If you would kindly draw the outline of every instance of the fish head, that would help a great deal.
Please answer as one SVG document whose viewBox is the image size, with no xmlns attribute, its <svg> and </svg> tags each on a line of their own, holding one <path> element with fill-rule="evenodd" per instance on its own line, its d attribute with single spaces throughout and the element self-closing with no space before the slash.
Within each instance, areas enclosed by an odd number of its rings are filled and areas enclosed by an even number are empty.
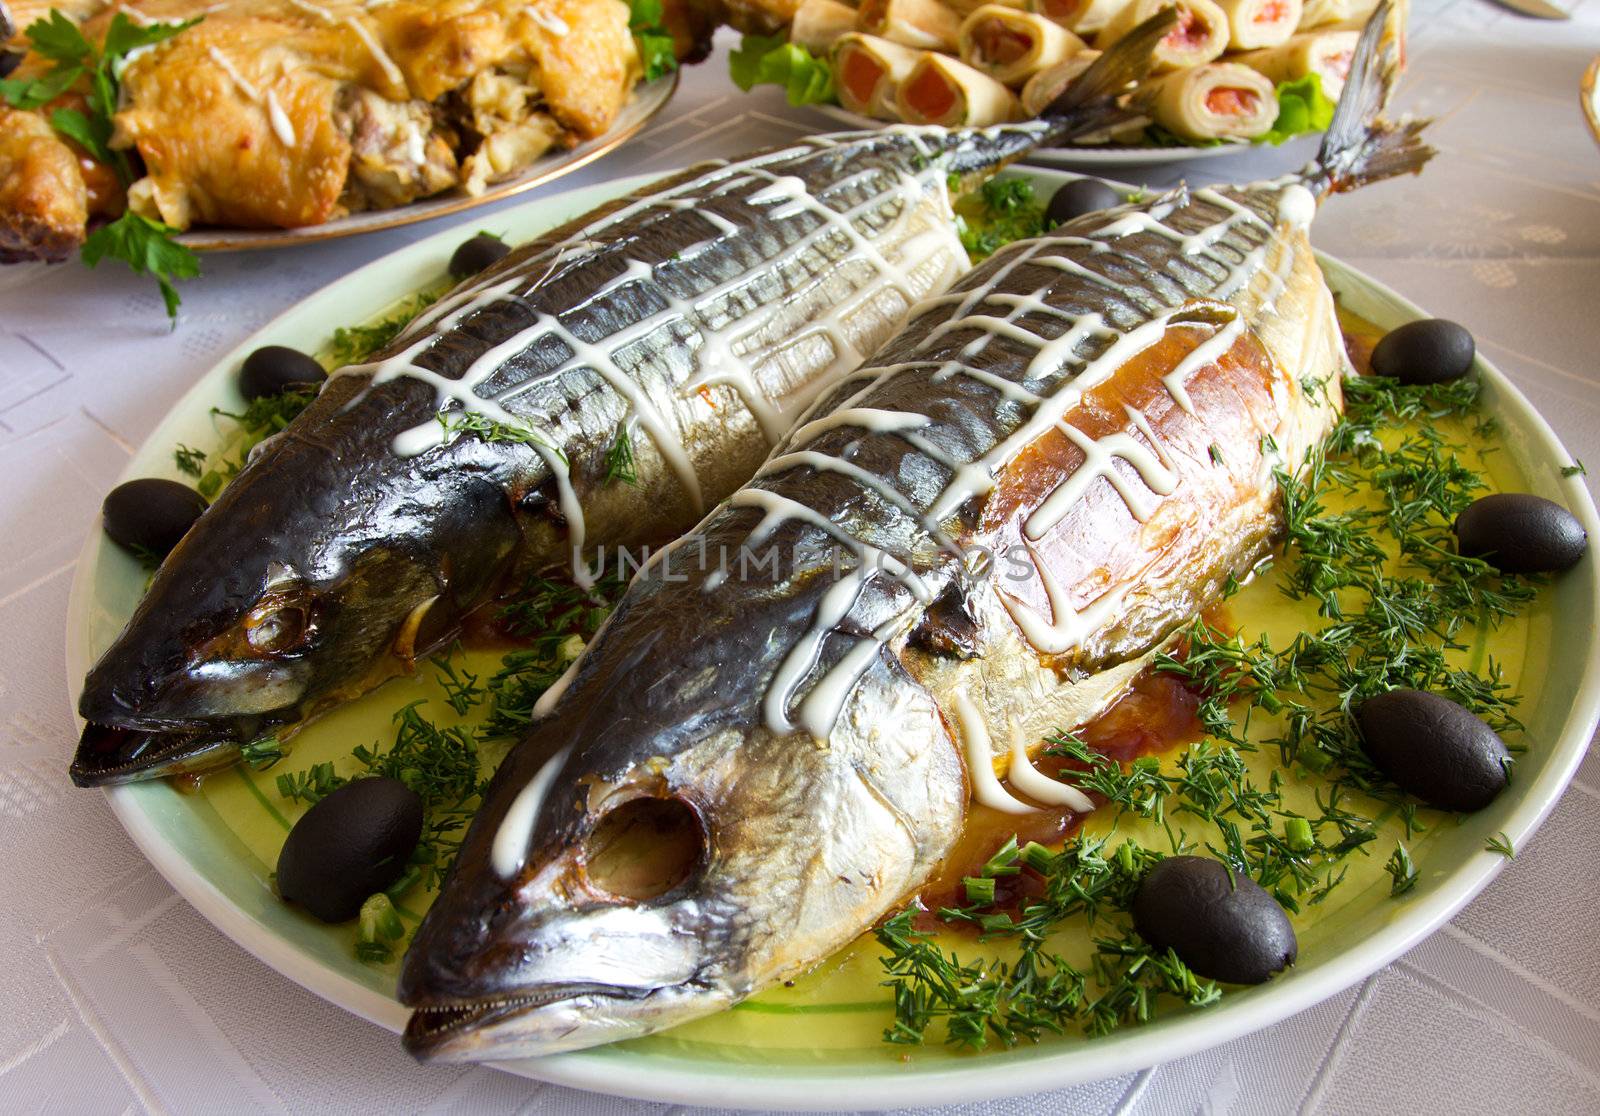
<svg viewBox="0 0 1600 1116">
<path fill-rule="evenodd" d="M 455 477 L 446 463 L 405 461 L 390 450 L 395 421 L 352 421 L 340 411 L 356 386 L 336 377 L 304 416 L 268 443 L 220 494 L 161 565 L 128 622 L 86 677 L 78 709 L 87 725 L 71 770 L 79 785 L 102 785 L 220 766 L 237 757 L 241 746 L 284 728 L 409 666 L 413 655 L 458 617 L 452 605 L 463 582 L 481 584 L 512 546 L 506 537 L 487 543 L 480 570 L 441 562 L 435 541 L 442 531 L 492 532 L 505 515 L 505 492 L 468 471 Z M 374 400 L 359 405 L 388 411 Z"/>
<path fill-rule="evenodd" d="M 649 1033 L 726 1008 L 762 988 L 797 975 L 844 946 L 909 895 L 949 848 L 960 828 L 966 794 L 964 769 L 936 705 L 887 652 L 876 657 L 856 683 L 828 741 L 766 724 L 757 687 L 744 684 L 772 662 L 769 617 L 714 617 L 720 639 L 678 640 L 684 624 L 630 625 L 627 599 L 580 662 L 564 695 L 498 769 L 441 893 L 418 930 L 403 964 L 398 997 L 414 1010 L 404 1041 L 423 1060 L 478 1061 L 550 1054 Z M 671 653 L 682 668 L 664 674 L 658 664 Z M 755 692 L 754 709 L 727 696 Z"/>
</svg>

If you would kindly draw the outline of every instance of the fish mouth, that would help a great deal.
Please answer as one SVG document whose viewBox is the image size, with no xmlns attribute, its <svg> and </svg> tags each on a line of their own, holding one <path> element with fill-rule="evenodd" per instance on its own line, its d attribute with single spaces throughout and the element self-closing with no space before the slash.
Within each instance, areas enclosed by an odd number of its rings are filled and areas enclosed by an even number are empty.
<svg viewBox="0 0 1600 1116">
<path fill-rule="evenodd" d="M 641 988 L 635 989 L 595 983 L 567 983 L 536 987 L 521 994 L 499 998 L 432 1005 L 415 1005 L 402 1037 L 406 1049 L 418 1060 L 428 1062 L 470 1062 L 502 1057 L 527 1057 L 590 1045 L 591 1041 L 565 1042 L 579 1028 L 578 1022 L 565 1018 L 542 1022 L 535 1018 L 539 1013 L 551 1014 L 547 1009 L 585 1006 L 599 1000 L 633 1005 L 659 989 Z"/>
<path fill-rule="evenodd" d="M 239 758 L 242 742 L 220 730 L 144 730 L 90 722 L 85 725 L 68 772 L 74 785 L 85 788 L 119 785 L 171 775 L 200 773 L 228 766 Z"/>
</svg>

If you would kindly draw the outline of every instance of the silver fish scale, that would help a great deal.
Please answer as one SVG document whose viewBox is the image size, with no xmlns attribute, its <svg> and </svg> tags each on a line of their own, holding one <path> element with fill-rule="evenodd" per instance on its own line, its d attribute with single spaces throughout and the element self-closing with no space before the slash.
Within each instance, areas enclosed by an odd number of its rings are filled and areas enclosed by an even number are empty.
<svg viewBox="0 0 1600 1116">
<path fill-rule="evenodd" d="M 905 329 L 867 365 L 833 389 L 805 417 L 812 421 L 849 407 L 926 414 L 932 423 L 913 435 L 871 432 L 851 425 L 825 431 L 804 445 L 784 443 L 778 454 L 802 450 L 846 455 L 849 461 L 876 474 L 923 514 L 934 507 L 954 469 L 977 462 L 1019 428 L 1040 402 L 1073 387 L 1080 373 L 1112 345 L 1114 338 L 1088 337 L 1067 357 L 1046 367 L 1034 367 L 1040 344 L 1058 340 L 1089 315 L 1098 315 L 1120 335 L 1196 299 L 1226 299 L 1248 280 L 1251 255 L 1267 243 L 1276 217 L 1277 190 L 1226 191 L 1226 197 L 1247 207 L 1262 223 L 1235 220 L 1220 239 L 1199 252 L 1184 255 L 1169 235 L 1140 231 L 1105 242 L 1105 248 L 1077 241 L 1106 222 L 1104 216 L 1086 218 L 1000 252 L 914 316 Z M 1162 224 L 1180 235 L 1201 234 L 1234 214 L 1201 195 L 1153 202 L 1144 212 L 1163 213 Z M 755 486 L 800 498 L 814 471 L 804 467 L 753 482 Z M 1030 335 L 1026 341 L 1000 335 L 980 324 L 952 325 L 980 314 L 1000 319 Z M 1104 283 L 1036 261 L 1058 256 L 1109 281 Z M 864 535 L 861 541 L 880 546 L 906 543 L 903 537 L 876 539 Z M 1009 296 L 1029 296 L 1039 305 L 1020 308 Z M 859 497 L 881 503 L 879 495 L 863 488 Z M 885 522 L 895 521 L 897 508 L 884 507 Z M 997 380 L 1016 387 L 1016 396 L 993 384 Z M 812 502 L 826 516 L 837 510 Z"/>
<path fill-rule="evenodd" d="M 740 162 L 687 173 L 623 203 L 621 217 L 568 227 L 560 241 L 538 241 L 425 316 L 374 360 L 395 354 L 459 304 L 517 276 L 522 280 L 472 309 L 411 360 L 417 367 L 458 379 L 476 359 L 521 333 L 527 343 L 480 383 L 479 394 L 522 414 L 540 410 L 532 401 L 518 403 L 554 371 L 581 371 L 563 331 L 585 344 L 602 346 L 623 332 L 631 338 L 608 355 L 621 370 L 630 374 L 646 362 L 665 362 L 675 387 L 692 377 L 706 334 L 749 319 L 752 332 L 764 311 L 810 292 L 850 260 L 858 261 L 858 286 L 885 279 L 881 265 L 853 239 L 845 224 L 873 245 L 907 208 L 910 176 L 929 165 L 929 147 L 916 134 L 873 133 L 844 144 L 820 139 Z M 794 179 L 805 185 L 804 197 L 775 196 L 774 183 Z M 925 174 L 918 184 L 923 192 L 944 187 L 935 175 Z"/>
<path fill-rule="evenodd" d="M 962 468 L 977 465 L 1080 377 L 1118 338 L 1197 299 L 1225 299 L 1247 284 L 1273 234 L 1279 190 L 1259 187 L 1241 191 L 1178 193 L 1132 211 L 1158 217 L 1166 232 L 1136 231 L 1112 239 L 1105 236 L 1107 216 L 1088 217 L 1002 251 L 940 298 L 932 299 L 872 362 L 828 393 L 803 421 L 825 421 L 830 413 L 855 408 L 924 415 L 930 423 L 914 431 L 873 431 L 851 422 L 822 431 L 803 443 L 784 442 L 775 454 L 808 452 L 842 459 L 883 486 L 865 483 L 841 471 L 803 465 L 759 478 L 750 485 L 809 509 L 818 519 L 792 518 L 766 536 L 813 557 L 835 545 L 912 557 L 910 574 L 879 571 L 866 580 L 853 604 L 822 645 L 808 680 L 827 674 L 852 648 L 937 594 L 961 572 L 958 556 L 938 543 L 950 512 L 971 523 L 979 510 L 972 502 L 939 511 Z M 1039 351 L 1096 314 L 1115 335 L 1091 335 L 1040 368 Z M 1228 222 L 1214 241 L 1195 252 L 1183 252 L 1182 238 L 1216 233 L 1220 222 Z M 1019 331 L 1017 338 L 982 322 L 957 323 L 985 315 Z M 735 508 L 739 523 L 748 524 L 749 509 Z M 1213 199 L 1220 196 L 1243 208 L 1246 215 Z M 810 684 L 796 688 L 794 701 L 802 701 Z M 762 496 L 732 502 L 759 505 Z M 1066 259 L 1068 270 L 1046 261 Z M 736 526 L 724 512 L 724 529 Z"/>
</svg>

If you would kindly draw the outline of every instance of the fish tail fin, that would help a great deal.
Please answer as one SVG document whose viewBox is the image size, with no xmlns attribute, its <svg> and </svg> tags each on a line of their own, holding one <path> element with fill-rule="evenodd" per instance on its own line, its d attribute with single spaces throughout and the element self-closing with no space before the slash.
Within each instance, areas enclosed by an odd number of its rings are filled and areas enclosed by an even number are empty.
<svg viewBox="0 0 1600 1116">
<path fill-rule="evenodd" d="M 1353 54 L 1348 77 L 1317 158 L 1307 175 L 1308 184 L 1318 193 L 1345 192 L 1373 182 L 1406 173 L 1416 173 L 1437 152 L 1419 137 L 1429 120 L 1404 119 L 1394 123 L 1381 115 L 1394 91 L 1404 56 L 1404 8 L 1392 0 L 1382 0 L 1364 27 Z"/>
<path fill-rule="evenodd" d="M 1177 23 L 1180 13 L 1174 8 L 1165 8 L 1141 23 L 1108 49 L 1047 106 L 1041 116 L 1052 128 L 1045 145 L 1059 145 L 1140 117 L 1144 112 L 1128 95 L 1131 88 L 1149 76 L 1154 64 L 1153 52 Z"/>
</svg>

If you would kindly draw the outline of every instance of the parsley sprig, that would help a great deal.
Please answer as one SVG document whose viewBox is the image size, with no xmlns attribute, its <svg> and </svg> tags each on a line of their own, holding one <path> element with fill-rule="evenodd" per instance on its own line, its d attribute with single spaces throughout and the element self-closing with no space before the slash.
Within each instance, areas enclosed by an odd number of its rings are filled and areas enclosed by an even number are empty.
<svg viewBox="0 0 1600 1116">
<path fill-rule="evenodd" d="M 53 64 L 39 77 L 0 79 L 0 96 L 14 108 L 34 110 L 43 108 L 82 85 L 85 108 L 55 107 L 48 116 L 53 129 L 79 144 L 93 158 L 112 169 L 125 189 L 136 177 L 127 151 L 112 147 L 113 119 L 119 104 L 121 71 L 131 53 L 167 40 L 199 22 L 201 17 L 179 23 L 137 24 L 120 11 L 112 17 L 103 43 L 97 48 L 67 16 L 53 8 L 48 16 L 34 22 L 24 32 L 32 51 Z M 121 259 L 136 273 L 155 276 L 169 317 L 175 321 L 180 300 L 174 281 L 198 277 L 200 269 L 195 255 L 172 239 L 174 228 L 129 211 L 90 233 L 80 251 L 83 262 L 92 268 L 105 258 Z"/>
<path fill-rule="evenodd" d="M 654 80 L 678 68 L 673 36 L 665 27 L 662 0 L 630 0 L 630 30 L 634 37 L 645 79 Z"/>
</svg>

